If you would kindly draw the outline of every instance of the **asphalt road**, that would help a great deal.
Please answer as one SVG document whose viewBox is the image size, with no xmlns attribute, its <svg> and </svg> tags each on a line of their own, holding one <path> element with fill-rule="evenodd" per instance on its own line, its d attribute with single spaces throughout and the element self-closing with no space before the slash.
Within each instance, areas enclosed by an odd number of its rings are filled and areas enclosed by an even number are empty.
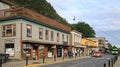
<svg viewBox="0 0 120 67">
<path fill-rule="evenodd" d="M 115 57 L 112 55 L 106 55 L 102 57 L 100 57 L 94 58 L 96 57 L 86 58 L 78 60 L 71 61 L 65 62 L 54 64 L 42 66 L 39 67 L 105 67 L 104 65 L 106 65 L 106 67 L 110 67 L 109 66 L 108 63 L 109 65 L 108 61 L 109 59 L 111 63 L 111 58 Z"/>
<path fill-rule="evenodd" d="M 114 67 L 120 67 L 120 56 L 119 54 L 117 62 L 114 64 Z"/>
</svg>

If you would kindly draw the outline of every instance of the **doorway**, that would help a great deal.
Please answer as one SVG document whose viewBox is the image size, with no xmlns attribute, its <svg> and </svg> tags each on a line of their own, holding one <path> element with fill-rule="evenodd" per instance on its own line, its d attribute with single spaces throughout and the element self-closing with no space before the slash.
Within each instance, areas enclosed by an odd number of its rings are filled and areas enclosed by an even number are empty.
<svg viewBox="0 0 120 67">
<path fill-rule="evenodd" d="M 33 45 L 33 49 L 32 53 L 33 57 L 32 55 L 33 60 L 36 60 L 38 57 L 37 53 L 38 55 L 38 46 L 37 45 Z"/>
</svg>

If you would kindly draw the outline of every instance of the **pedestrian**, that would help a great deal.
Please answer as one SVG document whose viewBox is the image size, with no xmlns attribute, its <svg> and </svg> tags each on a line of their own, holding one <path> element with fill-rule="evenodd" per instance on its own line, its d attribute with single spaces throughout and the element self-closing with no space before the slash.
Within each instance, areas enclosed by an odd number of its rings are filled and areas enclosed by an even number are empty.
<svg viewBox="0 0 120 67">
<path fill-rule="evenodd" d="M 73 53 L 74 52 L 70 51 L 68 53 L 69 58 L 72 58 L 73 57 Z"/>
</svg>

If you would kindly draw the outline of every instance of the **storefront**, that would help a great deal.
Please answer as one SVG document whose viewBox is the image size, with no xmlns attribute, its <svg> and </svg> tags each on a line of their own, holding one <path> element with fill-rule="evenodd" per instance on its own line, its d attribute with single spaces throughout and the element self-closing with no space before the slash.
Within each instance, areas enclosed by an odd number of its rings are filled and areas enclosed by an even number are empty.
<svg viewBox="0 0 120 67">
<path fill-rule="evenodd" d="M 42 58 L 43 58 L 44 55 L 46 55 L 45 50 L 46 52 L 45 47 L 45 45 L 43 45 L 35 43 L 23 43 L 23 49 L 22 47 L 23 52 L 20 54 L 22 54 L 22 58 L 25 59 L 27 55 L 28 57 L 28 58 L 32 60 L 36 60 Z"/>
</svg>

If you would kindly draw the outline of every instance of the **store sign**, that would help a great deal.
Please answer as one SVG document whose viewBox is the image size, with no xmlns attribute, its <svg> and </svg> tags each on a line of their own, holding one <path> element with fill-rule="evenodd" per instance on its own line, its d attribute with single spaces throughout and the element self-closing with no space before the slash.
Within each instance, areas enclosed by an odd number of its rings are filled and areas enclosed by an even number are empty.
<svg viewBox="0 0 120 67">
<path fill-rule="evenodd" d="M 4 42 L 7 43 L 14 43 L 16 41 L 13 39 L 5 39 Z"/>
</svg>

